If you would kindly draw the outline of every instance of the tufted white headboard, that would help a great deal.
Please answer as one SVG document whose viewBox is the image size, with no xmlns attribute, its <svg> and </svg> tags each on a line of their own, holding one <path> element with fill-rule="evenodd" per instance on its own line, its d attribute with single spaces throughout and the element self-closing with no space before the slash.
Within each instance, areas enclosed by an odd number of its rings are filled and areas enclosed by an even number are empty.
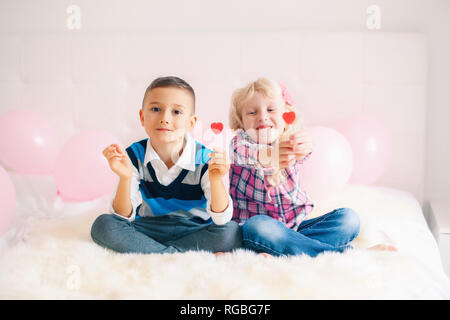
<svg viewBox="0 0 450 320">
<path fill-rule="evenodd" d="M 145 88 L 154 78 L 164 75 L 176 75 L 188 81 L 195 88 L 197 99 L 197 115 L 206 125 L 213 121 L 222 121 L 227 125 L 231 93 L 236 88 L 260 76 L 270 77 L 285 83 L 297 102 L 297 111 L 303 114 L 306 125 L 330 125 L 335 121 L 357 112 L 362 112 L 380 120 L 392 133 L 394 149 L 392 163 L 378 184 L 409 191 L 422 203 L 424 190 L 426 91 L 426 37 L 420 33 L 320 32 L 237 33 L 229 32 L 184 32 L 170 33 L 159 32 L 140 34 L 112 34 L 106 33 L 0 34 L 0 113 L 17 108 L 33 108 L 45 114 L 59 130 L 62 143 L 79 130 L 97 128 L 108 130 L 126 145 L 146 135 L 139 123 L 138 114 Z"/>
</svg>

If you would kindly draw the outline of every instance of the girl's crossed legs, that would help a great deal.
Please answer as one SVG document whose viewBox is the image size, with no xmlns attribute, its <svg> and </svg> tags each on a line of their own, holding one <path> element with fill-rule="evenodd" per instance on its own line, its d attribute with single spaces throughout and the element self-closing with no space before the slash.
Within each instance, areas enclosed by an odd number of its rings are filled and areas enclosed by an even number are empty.
<svg viewBox="0 0 450 320">
<path fill-rule="evenodd" d="M 242 227 L 244 247 L 257 252 L 265 252 L 275 256 L 286 255 L 298 255 L 305 254 L 314 257 L 325 251 L 332 251 L 341 252 L 353 248 L 348 244 L 359 234 L 360 224 L 359 217 L 353 209 L 344 208 L 340 208 L 319 217 L 303 221 L 297 231 L 288 228 L 283 223 L 265 215 L 260 215 L 254 216 L 247 220 Z"/>
</svg>

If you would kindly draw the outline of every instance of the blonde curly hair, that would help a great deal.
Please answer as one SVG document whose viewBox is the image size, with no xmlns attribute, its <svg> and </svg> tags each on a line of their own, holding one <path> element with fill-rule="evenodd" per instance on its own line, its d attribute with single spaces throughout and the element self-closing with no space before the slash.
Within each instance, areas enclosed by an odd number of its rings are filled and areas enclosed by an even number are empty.
<svg viewBox="0 0 450 320">
<path fill-rule="evenodd" d="M 231 100 L 231 106 L 229 116 L 229 124 L 231 129 L 234 130 L 243 129 L 242 116 L 242 108 L 248 100 L 252 98 L 255 93 L 257 92 L 274 101 L 277 105 L 285 107 L 287 111 L 294 111 L 294 107 L 283 100 L 283 90 L 279 83 L 273 80 L 267 78 L 261 77 L 245 86 L 234 91 Z M 300 123 L 299 117 L 296 118 L 292 126 L 297 127 Z"/>
</svg>

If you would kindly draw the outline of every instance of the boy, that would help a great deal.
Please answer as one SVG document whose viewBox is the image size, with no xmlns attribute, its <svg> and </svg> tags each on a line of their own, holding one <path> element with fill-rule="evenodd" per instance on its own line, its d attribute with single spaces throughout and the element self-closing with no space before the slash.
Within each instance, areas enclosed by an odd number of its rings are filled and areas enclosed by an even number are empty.
<svg viewBox="0 0 450 320">
<path fill-rule="evenodd" d="M 231 220 L 233 209 L 232 201 L 222 182 L 222 176 L 229 171 L 229 163 L 224 153 L 216 150 L 212 153 L 202 145 L 194 141 L 188 132 L 193 129 L 197 120 L 195 113 L 195 95 L 192 87 L 183 80 L 176 77 L 162 77 L 153 81 L 145 92 L 139 119 L 149 138 L 134 143 L 124 151 L 118 145 L 111 145 L 102 152 L 109 162 L 110 167 L 120 178 L 115 197 L 112 203 L 111 214 L 100 215 L 93 224 L 90 237 L 99 245 L 123 253 L 165 253 L 184 252 L 190 250 L 204 250 L 214 252 L 229 251 L 242 246 L 242 234 L 239 225 Z"/>
</svg>

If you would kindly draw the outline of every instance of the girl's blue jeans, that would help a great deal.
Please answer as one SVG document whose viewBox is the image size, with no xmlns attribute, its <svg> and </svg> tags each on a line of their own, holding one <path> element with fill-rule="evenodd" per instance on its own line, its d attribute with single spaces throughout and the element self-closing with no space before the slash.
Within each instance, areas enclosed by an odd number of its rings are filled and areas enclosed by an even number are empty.
<svg viewBox="0 0 450 320">
<path fill-rule="evenodd" d="M 256 215 L 247 220 L 242 227 L 244 247 L 257 252 L 265 252 L 275 256 L 288 255 L 300 255 L 304 254 L 314 257 L 323 252 L 328 251 L 342 252 L 353 247 L 349 243 L 359 234 L 360 224 L 359 218 L 354 210 L 346 208 L 340 208 L 319 217 L 303 221 L 300 225 L 297 231 L 289 228 L 281 222 L 265 215 Z"/>
<path fill-rule="evenodd" d="M 91 236 L 94 241 L 101 246 L 122 253 L 168 253 L 183 252 L 193 250 L 201 250 L 213 252 L 224 251 L 230 251 L 242 247 L 242 231 L 239 225 L 235 222 L 231 221 L 223 225 L 217 225 L 209 222 L 205 223 L 202 219 L 198 218 L 189 219 L 181 217 L 167 215 L 152 217 L 141 217 L 132 221 L 121 218 L 113 214 L 101 214 L 94 222 L 91 229 Z"/>
</svg>

